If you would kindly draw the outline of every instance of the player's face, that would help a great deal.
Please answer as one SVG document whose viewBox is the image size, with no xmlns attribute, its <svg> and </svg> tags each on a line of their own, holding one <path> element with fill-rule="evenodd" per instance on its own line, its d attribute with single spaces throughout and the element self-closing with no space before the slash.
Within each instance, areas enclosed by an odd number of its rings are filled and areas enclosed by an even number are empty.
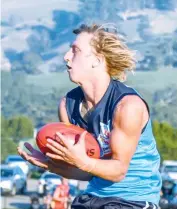
<svg viewBox="0 0 177 209">
<path fill-rule="evenodd" d="M 92 67 L 96 57 L 94 53 L 93 52 L 93 47 L 91 47 L 90 43 L 92 36 L 92 35 L 85 32 L 81 33 L 82 34 L 77 35 L 76 39 L 71 46 L 71 47 L 67 53 L 66 53 L 64 58 L 67 63 L 68 70 L 69 76 L 71 80 L 72 81 L 76 83 L 82 83 L 85 81 L 86 81 L 92 77 L 94 73 L 93 70 L 94 70 Z"/>
</svg>

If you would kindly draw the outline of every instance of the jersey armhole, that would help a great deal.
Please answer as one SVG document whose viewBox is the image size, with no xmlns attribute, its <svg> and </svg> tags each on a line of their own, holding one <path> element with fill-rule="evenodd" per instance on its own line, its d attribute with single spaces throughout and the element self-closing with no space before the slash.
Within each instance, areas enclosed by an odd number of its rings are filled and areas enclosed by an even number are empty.
<svg viewBox="0 0 177 209">
<path fill-rule="evenodd" d="M 145 125 L 142 130 L 141 134 L 143 134 L 149 122 L 150 118 L 150 110 L 148 105 L 146 101 L 140 96 L 140 97 L 145 104 L 148 112 L 148 119 Z"/>
<path fill-rule="evenodd" d="M 120 96 L 113 105 L 112 113 L 112 117 L 115 109 L 115 108 L 122 98 L 129 95 L 135 95 L 141 98 L 144 103 L 145 103 L 148 113 L 149 116 L 147 121 L 141 132 L 141 134 L 143 134 L 146 128 L 148 123 L 149 123 L 150 117 L 150 111 L 149 107 L 147 103 L 138 93 L 134 92 L 135 93 L 125 93 Z"/>
</svg>

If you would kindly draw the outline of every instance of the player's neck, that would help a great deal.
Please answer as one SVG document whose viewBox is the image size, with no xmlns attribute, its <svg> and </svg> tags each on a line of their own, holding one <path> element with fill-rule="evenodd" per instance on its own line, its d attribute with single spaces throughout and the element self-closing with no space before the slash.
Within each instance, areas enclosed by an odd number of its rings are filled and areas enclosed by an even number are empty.
<svg viewBox="0 0 177 209">
<path fill-rule="evenodd" d="M 105 74 L 101 76 L 96 78 L 93 81 L 89 81 L 80 86 L 81 87 L 84 93 L 86 103 L 87 103 L 89 109 L 94 108 L 94 107 L 101 99 L 105 93 L 109 85 L 110 81 L 110 76 L 107 74 Z"/>
</svg>

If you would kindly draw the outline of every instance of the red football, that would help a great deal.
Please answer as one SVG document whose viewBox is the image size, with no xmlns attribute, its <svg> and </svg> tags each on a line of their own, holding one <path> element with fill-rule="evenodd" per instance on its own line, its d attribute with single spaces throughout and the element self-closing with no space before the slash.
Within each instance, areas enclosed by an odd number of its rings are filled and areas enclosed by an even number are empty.
<svg viewBox="0 0 177 209">
<path fill-rule="evenodd" d="M 72 124 L 68 124 L 61 122 L 58 122 L 54 123 L 50 123 L 42 127 L 38 132 L 36 137 L 36 141 L 37 145 L 39 148 L 44 154 L 48 152 L 53 152 L 47 147 L 46 146 L 48 137 L 49 138 L 54 140 L 57 142 L 59 142 L 55 139 L 59 138 L 56 133 L 56 132 L 60 132 L 60 133 L 68 138 L 68 140 L 70 140 L 73 145 L 77 143 L 79 139 L 79 137 L 84 130 L 84 129 Z M 94 137 L 89 133 L 87 132 L 85 139 L 85 148 L 88 156 L 89 156 L 92 158 L 99 158 L 100 156 L 100 148 L 98 143 Z"/>
</svg>

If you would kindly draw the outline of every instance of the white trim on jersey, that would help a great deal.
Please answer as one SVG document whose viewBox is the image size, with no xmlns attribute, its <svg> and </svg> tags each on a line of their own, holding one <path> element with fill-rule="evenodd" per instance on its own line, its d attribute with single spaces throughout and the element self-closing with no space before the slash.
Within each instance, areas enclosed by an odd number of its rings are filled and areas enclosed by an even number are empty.
<svg viewBox="0 0 177 209">
<path fill-rule="evenodd" d="M 156 207 L 153 203 L 153 209 L 156 209 Z"/>
<path fill-rule="evenodd" d="M 150 205 L 149 204 L 146 200 L 146 206 L 142 208 L 144 209 L 148 209 Z"/>
</svg>

